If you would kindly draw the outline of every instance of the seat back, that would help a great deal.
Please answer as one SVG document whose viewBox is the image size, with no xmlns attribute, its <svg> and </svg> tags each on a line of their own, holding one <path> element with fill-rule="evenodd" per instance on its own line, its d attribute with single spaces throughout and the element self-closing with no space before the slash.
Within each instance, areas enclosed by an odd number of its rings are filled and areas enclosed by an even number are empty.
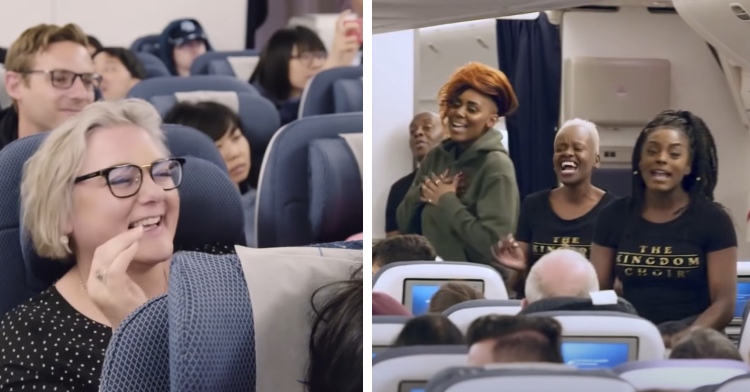
<svg viewBox="0 0 750 392">
<path fill-rule="evenodd" d="M 328 242 L 341 240 L 362 231 L 363 223 L 363 200 L 361 166 L 347 141 L 342 138 L 313 140 L 309 146 L 309 176 L 310 204 L 309 208 L 312 237 L 314 242 Z M 358 148 L 362 151 L 362 142 L 360 138 Z"/>
<path fill-rule="evenodd" d="M 192 252 L 186 253 L 181 252 L 174 255 L 170 276 L 168 302 L 169 315 L 170 383 L 173 391 L 212 391 L 241 392 L 255 390 L 256 367 L 255 358 L 255 336 L 253 314 L 249 292 L 237 255 L 218 256 Z"/>
<path fill-rule="evenodd" d="M 107 349 L 102 371 L 100 388 L 100 392 L 128 392 L 132 391 L 155 392 L 170 392 L 170 383 L 169 366 L 170 362 L 169 349 L 169 332 L 167 302 L 167 296 L 159 296 L 149 301 L 127 317 L 113 335 Z"/>
<path fill-rule="evenodd" d="M 740 353 L 743 358 L 747 361 L 750 355 L 750 325 L 748 325 L 748 320 L 750 320 L 750 300 L 745 305 L 742 318 L 742 322 L 739 335 L 739 339 L 738 348 Z"/>
<path fill-rule="evenodd" d="M 346 67 L 338 67 L 322 71 L 316 74 L 308 83 L 303 92 L 300 105 L 299 118 L 326 114 L 337 113 L 336 108 L 336 100 L 335 95 L 337 91 L 334 87 L 337 81 L 348 79 L 360 80 L 360 87 L 363 74 L 363 70 L 362 66 L 350 66 Z M 346 94 L 356 92 L 356 85 L 339 84 L 338 93 L 342 93 Z M 356 107 L 358 102 L 361 107 L 362 98 L 361 97 L 350 107 Z M 348 99 L 345 95 L 340 99 Z"/>
<path fill-rule="evenodd" d="M 404 326 L 413 317 L 409 316 L 372 316 L 372 340 L 373 352 L 378 351 L 382 351 L 384 348 L 391 347 L 400 333 Z"/>
<path fill-rule="evenodd" d="M 613 370 L 622 378 L 640 390 L 661 389 L 672 390 L 687 390 L 709 385 L 719 384 L 730 379 L 750 372 L 750 366 L 740 361 L 716 359 L 671 359 L 628 363 L 617 367 Z"/>
<path fill-rule="evenodd" d="M 427 392 L 494 391 L 534 392 L 549 390 L 564 392 L 593 391 L 622 392 L 637 392 L 634 387 L 610 372 L 606 371 L 584 371 L 546 364 L 536 367 L 530 364 L 523 364 L 525 368 L 517 366 L 489 366 L 485 368 L 460 368 L 446 369 L 434 377 L 425 388 Z"/>
<path fill-rule="evenodd" d="M 359 79 L 342 79 L 334 81 L 333 85 L 334 113 L 363 112 L 363 81 L 360 77 Z"/>
<path fill-rule="evenodd" d="M 455 346 L 446 345 L 442 346 L 415 346 L 394 348 L 380 354 L 373 360 L 372 371 L 372 392 L 390 392 L 403 390 L 401 384 L 406 383 L 415 384 L 414 388 L 418 388 L 420 384 L 426 384 L 429 379 L 443 369 L 466 365 L 468 358 L 468 348 L 464 346 Z"/>
<path fill-rule="evenodd" d="M 12 101 L 7 92 L 5 85 L 5 75 L 6 71 L 4 67 L 0 64 L 0 109 L 4 109 L 12 105 Z"/>
<path fill-rule="evenodd" d="M 563 357 L 567 363 L 584 368 L 611 368 L 627 361 L 660 360 L 665 357 L 665 349 L 662 337 L 656 326 L 647 320 L 626 313 L 607 311 L 553 311 L 527 314 L 528 317 L 552 317 L 559 321 L 563 328 Z M 600 358 L 603 354 L 606 353 L 606 358 Z"/>
<path fill-rule="evenodd" d="M 156 96 L 162 96 L 185 92 L 204 91 L 229 91 L 239 93 L 259 94 L 255 88 L 250 84 L 229 76 L 213 75 L 199 75 L 201 76 L 181 77 L 157 77 L 144 80 L 135 85 L 129 92 L 128 96 L 132 98 L 139 98 L 149 101 Z"/>
<path fill-rule="evenodd" d="M 722 383 L 711 390 L 713 392 L 745 392 L 750 390 L 750 374 L 744 374 L 730 379 Z"/>
<path fill-rule="evenodd" d="M 508 295 L 502 277 L 493 269 L 487 266 L 473 263 L 424 261 L 416 261 L 414 262 L 401 262 L 388 264 L 373 277 L 373 291 L 383 292 L 400 301 L 415 315 L 423 314 L 427 309 L 429 301 L 437 290 L 444 284 L 449 282 L 464 283 L 473 287 L 484 294 L 486 299 L 508 300 Z"/>
<path fill-rule="evenodd" d="M 137 57 L 143 66 L 146 73 L 146 78 L 165 77 L 171 76 L 166 66 L 158 57 L 151 53 L 147 52 L 135 52 Z"/>
<path fill-rule="evenodd" d="M 619 197 L 628 197 L 632 195 L 632 181 L 633 173 L 631 169 L 623 168 L 599 168 L 594 170 L 592 176 L 592 184 L 595 186 L 617 195 Z"/>
<path fill-rule="evenodd" d="M 309 182 L 310 172 L 309 149 L 312 142 L 319 139 L 338 139 L 341 134 L 362 133 L 362 114 L 349 113 L 324 116 L 317 116 L 298 120 L 283 127 L 275 133 L 269 144 L 263 161 L 258 187 L 256 205 L 256 223 L 257 243 L 258 247 L 273 247 L 306 245 L 316 242 L 309 220 L 310 196 Z M 361 182 L 350 184 L 348 191 L 355 196 L 345 195 L 354 199 L 362 190 Z M 361 210 L 352 212 L 349 219 L 356 220 L 361 219 Z M 362 232 L 361 228 L 351 234 Z M 350 163 L 350 159 L 342 164 Z"/>
<path fill-rule="evenodd" d="M 186 126 L 174 124 L 163 124 L 161 128 L 165 131 L 167 145 L 172 155 L 178 157 L 190 156 L 202 159 L 215 164 L 219 168 L 228 173 L 225 162 L 211 138 L 205 134 L 195 129 Z"/>
<path fill-rule="evenodd" d="M 148 54 L 158 55 L 159 51 L 159 44 L 160 34 L 154 34 L 152 35 L 147 35 L 136 39 L 131 45 L 130 50 L 136 53 L 143 52 L 150 53 Z"/>
<path fill-rule="evenodd" d="M 213 75 L 224 75 L 233 76 L 243 81 L 249 81 L 259 62 L 259 56 L 230 56 L 222 59 L 211 60 L 208 65 L 208 74 Z"/>
<path fill-rule="evenodd" d="M 498 300 L 480 299 L 467 301 L 451 306 L 442 313 L 447 317 L 465 334 L 473 321 L 480 317 L 493 314 L 508 315 L 517 315 L 521 309 L 521 300 Z"/>
<path fill-rule="evenodd" d="M 260 53 L 256 50 L 250 48 L 249 50 L 231 51 L 210 51 L 196 58 L 191 65 L 190 74 L 193 75 L 209 75 L 209 64 L 215 60 L 225 60 L 229 57 L 258 57 Z M 246 84 L 249 80 L 249 76 L 243 80 Z"/>
</svg>

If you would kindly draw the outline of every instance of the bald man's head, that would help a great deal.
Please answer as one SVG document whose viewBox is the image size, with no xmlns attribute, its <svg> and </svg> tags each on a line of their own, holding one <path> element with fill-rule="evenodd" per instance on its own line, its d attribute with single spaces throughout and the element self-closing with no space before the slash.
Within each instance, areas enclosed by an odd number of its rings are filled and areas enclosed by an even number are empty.
<svg viewBox="0 0 750 392">
<path fill-rule="evenodd" d="M 443 127 L 439 117 L 436 113 L 428 112 L 423 112 L 414 116 L 409 126 L 410 136 L 410 147 L 414 158 L 419 162 L 426 156 L 428 152 L 442 141 L 444 137 Z"/>
<path fill-rule="evenodd" d="M 569 249 L 558 249 L 543 256 L 534 264 L 529 273 L 525 286 L 527 304 L 546 298 L 557 297 L 573 297 L 588 298 L 590 292 L 599 291 L 598 278 L 592 264 L 579 252 Z"/>
</svg>

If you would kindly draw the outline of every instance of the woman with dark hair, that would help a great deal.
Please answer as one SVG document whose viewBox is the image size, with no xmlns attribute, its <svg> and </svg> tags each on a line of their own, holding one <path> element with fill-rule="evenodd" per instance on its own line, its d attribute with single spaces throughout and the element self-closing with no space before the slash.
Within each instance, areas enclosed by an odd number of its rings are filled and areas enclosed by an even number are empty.
<svg viewBox="0 0 750 392">
<path fill-rule="evenodd" d="M 164 117 L 164 123 L 184 125 L 198 130 L 211 137 L 225 162 L 231 179 L 238 187 L 242 195 L 243 208 L 245 213 L 245 233 L 247 246 L 256 247 L 255 224 L 255 212 L 256 190 L 247 180 L 252 166 L 251 155 L 251 147 L 241 128 L 241 121 L 238 115 L 228 107 L 219 103 L 208 101 L 194 103 L 182 102 L 174 106 Z"/>
<path fill-rule="evenodd" d="M 425 314 L 411 319 L 405 324 L 394 343 L 394 347 L 412 346 L 421 345 L 461 345 L 465 344 L 464 336 L 455 324 L 442 314 Z"/>
<path fill-rule="evenodd" d="M 633 196 L 613 202 L 600 213 L 596 225 L 590 259 L 596 268 L 602 290 L 611 289 L 616 276 L 622 283 L 623 297 L 634 305 L 639 315 L 657 324 L 678 321 L 681 325 L 676 335 L 680 335 L 689 327 L 706 327 L 723 330 L 732 319 L 736 292 L 737 239 L 732 220 L 723 207 L 713 200 L 718 172 L 718 158 L 712 134 L 702 119 L 690 112 L 669 110 L 661 113 L 644 128 L 635 144 L 632 161 L 633 177 Z"/>
<path fill-rule="evenodd" d="M 553 168 L 561 185 L 552 189 L 546 189 L 527 196 L 522 204 L 515 236 L 510 235 L 502 240 L 494 250 L 496 261 L 515 272 L 512 276 L 510 285 L 518 298 L 525 298 L 525 281 L 533 265 L 544 255 L 558 248 L 565 247 L 579 252 L 588 258 L 592 239 L 593 230 L 598 214 L 606 205 L 615 200 L 616 196 L 594 186 L 591 181 L 593 172 L 600 165 L 599 146 L 599 134 L 595 124 L 581 119 L 573 119 L 565 122 L 559 129 L 554 141 Z"/>
<path fill-rule="evenodd" d="M 479 63 L 470 63 L 456 71 L 439 92 L 440 115 L 449 132 L 449 138 L 430 151 L 421 163 L 415 181 L 397 210 L 398 231 L 403 234 L 420 234 L 426 237 L 434 247 L 438 256 L 447 261 L 465 261 L 490 265 L 495 264 L 491 249 L 500 239 L 514 232 L 520 203 L 513 163 L 503 145 L 501 133 L 493 128 L 500 118 L 513 112 L 518 104 L 513 88 L 505 75 L 496 69 Z"/>
<path fill-rule="evenodd" d="M 297 119 L 302 92 L 309 80 L 322 70 L 336 67 L 352 65 L 359 48 L 359 40 L 355 34 L 350 34 L 352 28 L 358 28 L 356 24 L 347 23 L 348 11 L 339 17 L 331 51 L 329 54 L 324 44 L 314 31 L 302 26 L 293 26 L 278 30 L 271 36 L 261 53 L 259 61 L 249 81 L 268 99 L 275 104 L 280 113 L 282 125 L 286 124 Z"/>
<path fill-rule="evenodd" d="M 362 267 L 360 266 L 350 280 L 322 287 L 313 294 L 311 301 L 314 312 L 314 316 L 309 344 L 309 361 L 305 382 L 307 392 L 349 392 L 362 391 L 363 379 L 363 290 Z M 326 294 L 327 299 L 319 306 L 317 301 L 322 294 Z"/>
</svg>

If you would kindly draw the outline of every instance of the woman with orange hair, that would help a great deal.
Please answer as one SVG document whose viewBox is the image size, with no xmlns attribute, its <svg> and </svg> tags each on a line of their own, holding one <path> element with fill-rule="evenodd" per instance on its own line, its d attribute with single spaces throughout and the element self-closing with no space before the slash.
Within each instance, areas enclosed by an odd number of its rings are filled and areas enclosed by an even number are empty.
<svg viewBox="0 0 750 392">
<path fill-rule="evenodd" d="M 403 234 L 415 233 L 423 235 L 431 242 L 439 256 L 446 261 L 465 261 L 493 265 L 492 247 L 497 241 L 514 232 L 519 210 L 520 198 L 513 164 L 502 143 L 502 134 L 493 128 L 500 118 L 513 112 L 518 106 L 517 98 L 506 76 L 498 70 L 479 63 L 469 63 L 456 71 L 439 92 L 440 115 L 449 132 L 449 137 L 427 155 L 421 163 L 415 181 L 397 211 L 399 231 Z"/>
</svg>

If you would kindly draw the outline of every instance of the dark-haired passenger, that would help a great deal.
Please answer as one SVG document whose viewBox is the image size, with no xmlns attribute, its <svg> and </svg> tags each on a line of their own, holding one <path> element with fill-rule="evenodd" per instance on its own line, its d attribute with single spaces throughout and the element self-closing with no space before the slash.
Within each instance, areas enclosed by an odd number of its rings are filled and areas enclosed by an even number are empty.
<svg viewBox="0 0 750 392">
<path fill-rule="evenodd" d="M 616 276 L 622 283 L 623 297 L 633 304 L 640 316 L 656 324 L 679 322 L 680 326 L 672 339 L 665 335 L 665 341 L 668 345 L 691 327 L 704 327 L 723 330 L 733 318 L 737 279 L 737 238 L 731 218 L 722 206 L 714 201 L 714 189 L 717 183 L 718 159 L 712 134 L 703 120 L 691 112 L 670 110 L 661 113 L 644 128 L 637 140 L 633 154 L 633 196 L 612 203 L 601 212 L 597 221 L 590 259 L 596 268 L 601 290 L 611 289 Z"/>
<path fill-rule="evenodd" d="M 397 262 L 418 261 L 426 261 L 435 260 L 436 256 L 435 252 L 432 246 L 424 236 L 413 235 L 402 235 L 385 239 L 373 245 L 372 250 L 372 271 L 373 275 L 386 265 Z"/>
<path fill-rule="evenodd" d="M 91 35 L 87 35 L 87 49 L 93 58 L 94 54 L 104 48 L 103 47 L 103 46 L 99 40 L 95 37 Z"/>
<path fill-rule="evenodd" d="M 358 25 L 347 23 L 348 12 L 344 12 L 337 21 L 333 44 L 329 53 L 318 35 L 311 29 L 301 26 L 286 27 L 275 32 L 269 39 L 262 51 L 257 65 L 249 81 L 268 99 L 277 106 L 280 115 L 282 126 L 297 119 L 303 90 L 310 79 L 322 70 L 337 67 L 350 66 L 358 53 L 360 45 L 357 35 L 349 34 L 350 30 Z"/>
<path fill-rule="evenodd" d="M 562 364 L 562 325 L 552 317 L 493 315 L 489 315 L 478 318 L 471 323 L 466 335 L 466 342 L 469 347 L 468 366 L 483 366 L 494 363 L 540 362 Z"/>
<path fill-rule="evenodd" d="M 361 266 L 350 280 L 323 287 L 313 294 L 312 301 L 314 312 L 309 345 L 309 361 L 306 373 L 306 392 L 353 392 L 362 391 L 363 379 L 363 298 L 364 292 Z"/>
<path fill-rule="evenodd" d="M 427 345 L 464 345 L 464 336 L 455 324 L 445 316 L 441 314 L 425 314 L 411 319 L 405 324 L 394 343 L 395 347 Z"/>
<path fill-rule="evenodd" d="M 490 265 L 494 264 L 491 247 L 502 238 L 514 232 L 518 215 L 520 200 L 513 163 L 502 143 L 502 134 L 493 128 L 500 118 L 513 112 L 519 104 L 508 78 L 498 70 L 480 63 L 470 63 L 456 71 L 439 92 L 440 115 L 451 136 L 429 152 L 422 162 L 415 181 L 397 210 L 399 232 L 403 234 L 420 234 L 426 237 L 435 248 L 438 256 L 447 261 L 465 261 Z"/>
<path fill-rule="evenodd" d="M 177 104 L 165 115 L 164 122 L 168 124 L 179 124 L 194 128 L 208 135 L 214 142 L 226 164 L 231 179 L 238 187 L 242 195 L 242 202 L 245 215 L 245 234 L 247 246 L 256 247 L 255 224 L 255 212 L 256 190 L 247 181 L 251 166 L 251 152 L 250 145 L 241 128 L 241 121 L 238 115 L 230 108 L 217 102 L 205 101 L 196 103 L 182 102 Z"/>
<path fill-rule="evenodd" d="M 118 47 L 110 47 L 100 49 L 93 55 L 94 67 L 96 71 L 102 78 L 100 89 L 105 100 L 110 101 L 119 100 L 125 98 L 132 87 L 147 77 L 144 68 L 140 61 L 133 52 L 127 49 Z"/>
</svg>

